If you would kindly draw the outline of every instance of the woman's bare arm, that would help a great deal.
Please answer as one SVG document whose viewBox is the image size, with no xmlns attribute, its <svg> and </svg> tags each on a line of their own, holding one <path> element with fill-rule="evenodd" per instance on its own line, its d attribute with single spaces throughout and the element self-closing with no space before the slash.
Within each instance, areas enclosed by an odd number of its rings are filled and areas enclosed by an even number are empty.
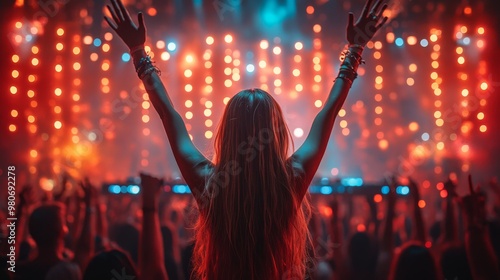
<svg viewBox="0 0 500 280">
<path fill-rule="evenodd" d="M 151 70 L 157 70 L 147 58 L 147 54 L 144 50 L 144 45 L 146 37 L 146 29 L 144 23 L 143 13 L 139 13 L 139 26 L 137 27 L 131 18 L 128 12 L 120 0 L 111 0 L 113 8 L 107 6 L 112 18 L 105 17 L 105 19 L 130 49 L 137 72 L 138 72 L 153 105 L 162 120 L 163 125 L 169 140 L 176 161 L 184 178 L 190 187 L 196 189 L 192 192 L 196 197 L 196 194 L 201 194 L 204 186 L 204 178 L 203 173 L 207 166 L 212 164 L 194 145 L 190 138 L 185 126 L 183 119 L 175 109 L 161 80 L 158 71 L 148 71 Z"/>
<path fill-rule="evenodd" d="M 361 16 L 355 24 L 353 22 L 353 14 L 349 13 L 349 20 L 347 30 L 347 38 L 350 45 L 349 50 L 339 72 L 339 77 L 334 82 L 324 106 L 317 115 L 314 120 L 310 131 L 306 139 L 300 148 L 292 155 L 292 159 L 305 173 L 301 191 L 299 189 L 299 194 L 304 195 L 320 163 L 326 149 L 335 120 L 337 115 L 345 101 L 361 59 L 360 57 L 364 46 L 374 35 L 381 27 L 387 19 L 385 16 L 382 20 L 382 15 L 387 6 L 385 3 L 379 11 L 382 0 L 378 0 L 372 8 L 372 0 L 367 0 Z M 349 73 L 346 78 L 345 72 Z"/>
</svg>

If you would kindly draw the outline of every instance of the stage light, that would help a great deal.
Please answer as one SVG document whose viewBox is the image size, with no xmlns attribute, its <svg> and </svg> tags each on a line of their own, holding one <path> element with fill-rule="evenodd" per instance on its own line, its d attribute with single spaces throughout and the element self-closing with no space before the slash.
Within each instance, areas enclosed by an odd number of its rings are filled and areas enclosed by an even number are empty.
<svg viewBox="0 0 500 280">
<path fill-rule="evenodd" d="M 426 39 L 422 39 L 420 42 L 420 45 L 423 47 L 427 47 L 429 43 L 428 42 Z"/>
<path fill-rule="evenodd" d="M 345 186 L 361 187 L 363 185 L 363 181 L 362 178 L 345 178 L 341 179 L 341 184 Z"/>
<path fill-rule="evenodd" d="M 60 129 L 62 127 L 62 123 L 59 121 L 55 121 L 54 124 L 54 126 L 56 129 Z"/>
<path fill-rule="evenodd" d="M 251 73 L 254 72 L 255 68 L 253 64 L 248 64 L 246 67 L 247 72 Z"/>
<path fill-rule="evenodd" d="M 482 82 L 480 86 L 480 88 L 484 91 L 488 89 L 488 84 L 486 82 Z"/>
<path fill-rule="evenodd" d="M 407 78 L 407 82 L 406 80 L 408 86 L 413 86 L 414 84 L 415 83 L 413 78 Z"/>
<path fill-rule="evenodd" d="M 426 202 L 423 200 L 419 200 L 418 203 L 418 207 L 420 208 L 424 208 L 426 206 Z"/>
<path fill-rule="evenodd" d="M 267 40 L 261 40 L 260 44 L 260 48 L 263 49 L 267 49 L 269 46 L 269 44 Z"/>
<path fill-rule="evenodd" d="M 464 45 L 469 45 L 470 43 L 470 38 L 469 37 L 465 37 L 462 41 Z"/>
<path fill-rule="evenodd" d="M 294 129 L 294 133 L 293 131 L 295 137 L 302 137 L 304 133 L 303 129 L 299 128 Z"/>
<path fill-rule="evenodd" d="M 191 63 L 195 60 L 194 59 L 192 55 L 187 55 L 185 59 L 187 61 L 185 62 Z"/>
<path fill-rule="evenodd" d="M 485 29 L 483 27 L 479 27 L 477 31 L 479 35 L 480 33 L 481 35 L 485 33 Z"/>
<path fill-rule="evenodd" d="M 177 193 L 182 194 L 191 193 L 188 186 L 186 185 L 173 185 L 172 190 L 173 193 Z"/>
<path fill-rule="evenodd" d="M 391 32 L 390 32 L 386 34 L 386 41 L 389 43 L 393 43 L 395 39 L 395 34 Z"/>
<path fill-rule="evenodd" d="M 440 195 L 442 198 L 446 198 L 448 195 L 448 194 L 447 190 L 442 190 L 440 191 Z"/>
<path fill-rule="evenodd" d="M 389 186 L 385 185 L 387 186 L 382 186 L 381 189 L 381 193 L 384 194 L 389 194 L 390 190 Z"/>
<path fill-rule="evenodd" d="M 275 55 L 279 55 L 281 52 L 281 48 L 277 46 L 273 48 L 273 52 Z"/>
<path fill-rule="evenodd" d="M 415 45 L 417 42 L 417 38 L 414 36 L 411 36 L 407 37 L 407 43 L 410 45 Z"/>
<path fill-rule="evenodd" d="M 233 37 L 229 34 L 225 35 L 224 39 L 226 43 L 231 43 L 233 41 Z"/>
<path fill-rule="evenodd" d="M 169 44 L 168 42 L 167 49 L 170 51 L 175 51 L 176 49 L 176 44 L 172 42 L 170 42 Z"/>
<path fill-rule="evenodd" d="M 33 66 L 37 66 L 39 63 L 39 59 L 37 58 L 33 58 L 31 62 L 31 63 Z"/>
<path fill-rule="evenodd" d="M 295 45 L 296 50 L 302 50 L 303 46 L 304 45 L 300 42 L 296 42 Z"/>
<path fill-rule="evenodd" d="M 487 130 L 487 126 L 485 125 L 481 125 L 480 128 L 481 133 L 482 132 L 486 132 Z"/>
<path fill-rule="evenodd" d="M 99 38 L 95 38 L 93 42 L 93 44 L 96 48 L 97 47 L 101 46 L 102 42 Z"/>
<path fill-rule="evenodd" d="M 314 7 L 312 6 L 307 6 L 306 11 L 307 14 L 312 15 L 314 12 Z"/>
<path fill-rule="evenodd" d="M 322 32 L 321 31 L 321 25 L 317 24 L 316 23 L 313 27 L 313 31 L 316 33 Z"/>
<path fill-rule="evenodd" d="M 395 44 L 400 47 L 404 45 L 404 40 L 402 38 L 398 38 L 395 40 Z"/>
<path fill-rule="evenodd" d="M 212 36 L 208 36 L 206 39 L 206 43 L 209 45 L 212 45 L 214 42 L 214 38 Z"/>
</svg>

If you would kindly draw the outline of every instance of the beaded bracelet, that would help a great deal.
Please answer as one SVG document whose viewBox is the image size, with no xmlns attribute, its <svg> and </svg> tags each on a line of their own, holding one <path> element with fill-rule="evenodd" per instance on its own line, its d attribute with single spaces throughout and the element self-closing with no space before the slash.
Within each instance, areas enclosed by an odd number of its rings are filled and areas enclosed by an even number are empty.
<svg viewBox="0 0 500 280">
<path fill-rule="evenodd" d="M 139 73 L 142 69 L 142 68 L 148 64 L 152 64 L 151 58 L 148 54 L 146 57 L 142 57 L 139 61 L 139 62 L 136 67 L 136 72 Z"/>
</svg>

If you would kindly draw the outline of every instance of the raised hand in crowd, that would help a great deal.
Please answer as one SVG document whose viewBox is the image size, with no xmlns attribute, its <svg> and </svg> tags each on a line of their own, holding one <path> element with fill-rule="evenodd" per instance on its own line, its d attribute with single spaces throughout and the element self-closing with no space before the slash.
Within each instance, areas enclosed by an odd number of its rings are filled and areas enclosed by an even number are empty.
<svg viewBox="0 0 500 280">
<path fill-rule="evenodd" d="M 156 279 L 160 280 L 164 279 L 168 279 L 164 264 L 164 259 L 163 244 L 158 213 L 159 201 L 160 194 L 163 186 L 163 180 L 141 172 L 141 193 L 143 217 L 141 235 L 140 239 L 139 266 L 142 279 Z"/>
<path fill-rule="evenodd" d="M 484 195 L 474 188 L 471 175 L 469 175 L 469 190 L 470 194 L 462 198 L 459 203 L 464 217 L 464 222 L 466 230 L 465 239 L 465 245 L 469 262 L 474 279 L 484 280 L 491 279 L 500 279 L 500 272 L 497 259 L 494 253 L 490 240 L 486 219 L 485 199 Z"/>
</svg>

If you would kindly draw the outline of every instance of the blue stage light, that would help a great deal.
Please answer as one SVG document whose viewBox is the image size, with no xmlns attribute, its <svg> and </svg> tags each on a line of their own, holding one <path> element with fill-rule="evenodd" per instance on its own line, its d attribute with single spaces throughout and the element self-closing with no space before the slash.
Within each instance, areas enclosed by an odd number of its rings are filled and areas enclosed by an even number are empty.
<svg viewBox="0 0 500 280">
<path fill-rule="evenodd" d="M 251 72 L 250 73 L 254 72 L 255 68 L 256 67 L 252 64 L 248 64 L 246 67 L 247 72 Z"/>
<path fill-rule="evenodd" d="M 427 47 L 428 45 L 429 44 L 427 39 L 423 39 L 420 41 L 420 45 L 423 47 Z"/>
<path fill-rule="evenodd" d="M 108 187 L 108 191 L 111 193 L 116 194 L 120 193 L 121 188 L 120 187 L 119 185 L 111 185 Z"/>
<path fill-rule="evenodd" d="M 93 44 L 96 48 L 97 47 L 101 46 L 102 42 L 99 38 L 95 38 L 93 42 Z"/>
<path fill-rule="evenodd" d="M 177 184 L 179 185 L 173 185 L 172 190 L 175 193 L 183 194 L 190 193 L 189 187 L 187 185 L 181 184 Z"/>
<path fill-rule="evenodd" d="M 176 50 L 176 44 L 172 42 L 170 42 L 169 44 L 168 42 L 167 48 L 169 51 L 173 51 Z"/>
<path fill-rule="evenodd" d="M 123 53 L 122 56 L 122 61 L 126 62 L 130 61 L 130 57 L 131 58 L 129 53 Z"/>
<path fill-rule="evenodd" d="M 320 193 L 324 195 L 327 195 L 332 194 L 333 190 L 331 186 L 322 186 L 320 189 Z"/>
<path fill-rule="evenodd" d="M 341 179 L 341 184 L 345 186 L 354 186 L 359 187 L 363 185 L 363 180 L 360 178 L 343 178 L 345 179 Z"/>
<path fill-rule="evenodd" d="M 381 193 L 383 194 L 387 194 L 391 191 L 390 190 L 389 186 L 385 185 L 387 186 L 382 186 L 381 189 Z"/>
<path fill-rule="evenodd" d="M 400 47 L 403 46 L 404 42 L 405 41 L 401 38 L 397 38 L 395 41 L 395 44 Z"/>
<path fill-rule="evenodd" d="M 129 185 L 127 188 L 127 192 L 131 194 L 138 194 L 140 191 L 140 187 L 137 185 Z"/>
</svg>

